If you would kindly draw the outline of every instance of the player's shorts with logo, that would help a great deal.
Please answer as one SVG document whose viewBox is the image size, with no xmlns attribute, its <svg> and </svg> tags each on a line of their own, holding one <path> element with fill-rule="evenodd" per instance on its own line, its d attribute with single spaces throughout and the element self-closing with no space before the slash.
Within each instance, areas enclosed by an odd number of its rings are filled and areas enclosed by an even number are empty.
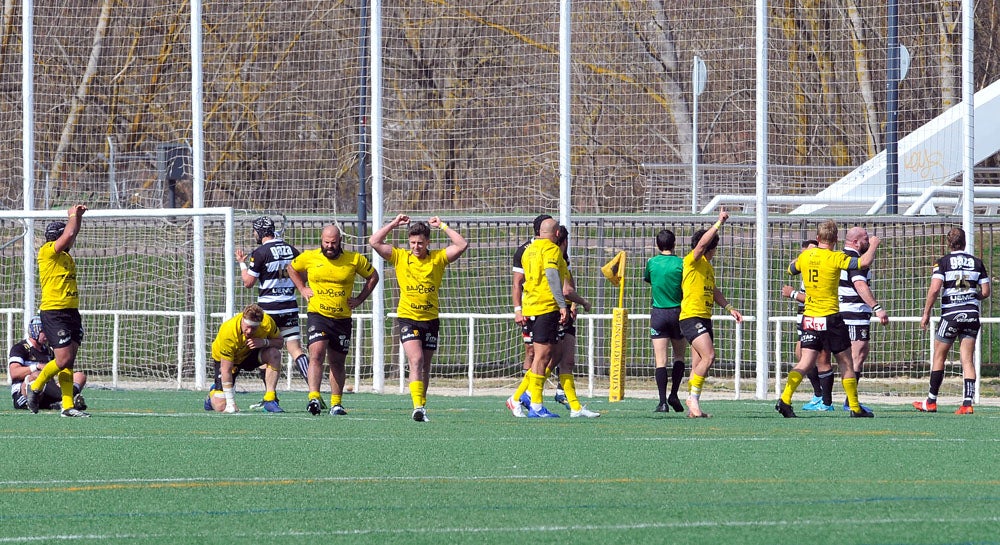
<svg viewBox="0 0 1000 545">
<path fill-rule="evenodd" d="M 350 342 L 352 334 L 352 318 L 331 318 L 310 311 L 307 315 L 307 345 L 319 341 L 329 341 L 328 348 L 342 354 L 348 354 L 350 350 Z"/>
<path fill-rule="evenodd" d="M 850 335 L 842 317 L 838 314 L 833 314 L 828 316 L 820 317 L 803 316 L 801 324 L 802 334 L 800 338 L 802 348 L 819 351 L 830 351 L 834 355 L 850 348 L 851 344 Z"/>
<path fill-rule="evenodd" d="M 271 312 L 266 313 L 274 320 L 279 331 L 284 339 L 289 340 L 296 340 L 300 338 L 301 331 L 300 326 L 298 308 L 290 312 L 273 313 Z"/>
<path fill-rule="evenodd" d="M 559 338 L 559 330 L 560 311 L 554 311 L 545 314 L 529 317 L 527 325 L 530 331 L 530 335 L 533 343 L 552 344 L 556 343 Z"/>
<path fill-rule="evenodd" d="M 650 322 L 650 339 L 679 339 L 684 337 L 681 331 L 679 318 L 680 312 L 680 307 L 675 307 L 671 308 L 652 308 Z"/>
<path fill-rule="evenodd" d="M 977 338 L 981 325 L 978 313 L 958 312 L 960 313 L 950 314 L 942 317 L 938 328 L 935 333 L 935 337 L 941 342 L 952 343 L 957 339 L 970 338 Z"/>
<path fill-rule="evenodd" d="M 411 341 L 419 341 L 423 350 L 436 350 L 438 346 L 439 328 L 440 324 L 439 319 L 424 321 L 415 320 L 403 318 L 396 318 L 396 328 L 400 338 L 400 343 L 405 343 Z"/>
<path fill-rule="evenodd" d="M 68 346 L 72 343 L 81 344 L 84 337 L 84 331 L 80 314 L 78 309 L 59 309 L 57 310 L 43 310 L 39 312 L 43 330 L 47 336 L 49 347 L 54 348 L 62 348 Z"/>
<path fill-rule="evenodd" d="M 709 334 L 711 339 L 714 340 L 714 331 L 711 319 L 698 317 L 692 317 L 680 320 L 679 326 L 681 332 L 686 340 L 691 344 L 697 338 L 704 334 Z"/>
</svg>

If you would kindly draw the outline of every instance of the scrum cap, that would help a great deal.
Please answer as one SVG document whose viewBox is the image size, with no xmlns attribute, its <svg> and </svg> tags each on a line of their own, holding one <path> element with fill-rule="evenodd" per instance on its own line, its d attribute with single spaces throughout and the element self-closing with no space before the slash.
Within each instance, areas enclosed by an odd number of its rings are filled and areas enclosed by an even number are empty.
<svg viewBox="0 0 1000 545">
<path fill-rule="evenodd" d="M 266 236 L 274 236 L 275 232 L 275 225 L 272 219 L 267 216 L 262 216 L 255 219 L 253 223 L 253 229 L 259 239 Z"/>
<path fill-rule="evenodd" d="M 51 242 L 57 240 L 63 233 L 66 227 L 66 222 L 62 221 L 55 221 L 48 224 L 45 230 L 46 241 Z"/>
</svg>

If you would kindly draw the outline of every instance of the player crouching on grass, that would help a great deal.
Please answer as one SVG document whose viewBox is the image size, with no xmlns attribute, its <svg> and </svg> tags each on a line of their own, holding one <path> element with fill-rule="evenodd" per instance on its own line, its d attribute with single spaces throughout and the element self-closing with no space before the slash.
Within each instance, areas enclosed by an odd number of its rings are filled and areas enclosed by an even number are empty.
<svg viewBox="0 0 1000 545">
<path fill-rule="evenodd" d="M 229 413 L 238 412 L 233 393 L 234 380 L 242 370 L 260 369 L 265 386 L 262 407 L 264 411 L 274 413 L 285 412 L 279 405 L 275 391 L 281 368 L 281 356 L 279 350 L 284 344 L 275 322 L 258 304 L 251 304 L 240 313 L 222 324 L 212 346 L 212 355 L 215 371 L 215 381 L 204 406 L 205 410 Z"/>
</svg>

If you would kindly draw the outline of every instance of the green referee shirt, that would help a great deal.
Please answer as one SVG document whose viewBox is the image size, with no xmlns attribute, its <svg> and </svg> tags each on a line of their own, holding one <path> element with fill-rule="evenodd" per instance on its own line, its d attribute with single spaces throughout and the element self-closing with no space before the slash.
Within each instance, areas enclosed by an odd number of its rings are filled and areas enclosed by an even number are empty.
<svg viewBox="0 0 1000 545">
<path fill-rule="evenodd" d="M 682 296 L 683 259 L 671 253 L 662 253 L 651 258 L 647 261 L 644 273 L 644 281 L 652 285 L 652 308 L 673 308 L 681 306 Z"/>
</svg>

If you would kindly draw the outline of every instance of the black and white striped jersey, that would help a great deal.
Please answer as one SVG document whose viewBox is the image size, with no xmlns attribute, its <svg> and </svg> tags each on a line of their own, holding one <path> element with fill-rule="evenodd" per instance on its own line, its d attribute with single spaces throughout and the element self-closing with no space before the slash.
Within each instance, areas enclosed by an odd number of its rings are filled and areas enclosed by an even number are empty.
<svg viewBox="0 0 1000 545">
<path fill-rule="evenodd" d="M 248 261 L 248 272 L 258 280 L 258 303 L 264 311 L 270 314 L 281 314 L 299 311 L 299 307 L 294 284 L 288 276 L 286 268 L 300 252 L 292 246 L 279 238 L 275 238 L 266 242 L 253 251 Z"/>
<path fill-rule="evenodd" d="M 940 279 L 943 283 L 941 294 L 941 312 L 943 317 L 962 312 L 980 314 L 980 301 L 976 296 L 979 290 L 979 286 L 990 282 L 989 276 L 982 261 L 968 253 L 957 251 L 946 255 L 939 259 L 935 265 L 933 271 L 932 278 Z"/>
<path fill-rule="evenodd" d="M 840 313 L 847 325 L 869 325 L 872 312 L 872 308 L 866 304 L 856 289 L 854 283 L 859 280 L 871 285 L 871 269 L 851 268 L 853 269 L 842 270 L 838 288 L 839 308 Z M 842 252 L 852 257 L 860 258 L 860 252 L 852 248 L 845 248 Z"/>
</svg>

